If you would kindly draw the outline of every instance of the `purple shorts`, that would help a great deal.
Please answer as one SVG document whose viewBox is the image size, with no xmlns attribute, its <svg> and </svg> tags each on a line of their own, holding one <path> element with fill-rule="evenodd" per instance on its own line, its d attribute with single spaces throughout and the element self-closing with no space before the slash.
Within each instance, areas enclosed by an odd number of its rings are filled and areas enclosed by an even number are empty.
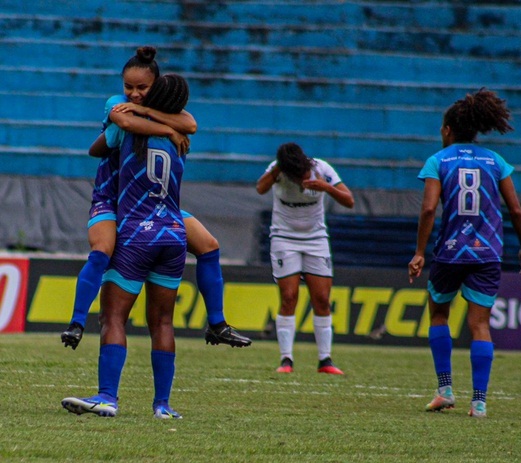
<svg viewBox="0 0 521 463">
<path fill-rule="evenodd" d="M 498 292 L 501 275 L 501 264 L 496 262 L 477 264 L 452 264 L 433 262 L 430 269 L 428 288 L 432 298 L 437 303 L 443 303 L 451 301 L 456 295 L 461 287 L 462 296 L 468 301 L 487 307 L 492 307 Z"/>
<path fill-rule="evenodd" d="M 153 246 L 145 245 L 141 246 L 135 245 L 129 246 L 117 245 L 112 256 L 109 267 L 103 278 L 103 282 L 111 281 L 117 284 L 125 290 L 134 294 L 138 294 L 144 282 L 148 281 L 172 289 L 177 289 L 180 283 L 185 266 L 186 254 L 186 246 Z"/>
</svg>

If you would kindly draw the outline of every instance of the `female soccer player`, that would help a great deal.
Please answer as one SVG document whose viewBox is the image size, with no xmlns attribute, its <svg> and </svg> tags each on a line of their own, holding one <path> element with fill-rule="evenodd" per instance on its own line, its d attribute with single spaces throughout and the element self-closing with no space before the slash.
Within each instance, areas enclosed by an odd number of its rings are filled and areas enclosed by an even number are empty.
<svg viewBox="0 0 521 463">
<path fill-rule="evenodd" d="M 96 179 L 89 224 L 89 242 L 91 249 L 88 259 L 78 276 L 73 313 L 69 327 L 62 333 L 61 338 L 65 346 L 77 347 L 82 337 L 89 309 L 99 290 L 103 273 L 107 267 L 114 248 L 117 195 L 117 183 L 118 149 L 100 162 Z M 153 83 L 161 75 L 155 57 L 156 49 L 152 47 L 142 47 L 137 49 L 136 55 L 125 64 L 122 71 L 125 96 L 110 97 L 105 106 L 105 127 L 112 122 L 116 113 L 127 117 L 119 117 L 116 123 L 121 125 L 124 129 L 135 132 L 141 122 L 133 114 L 149 118 L 166 125 L 173 129 L 164 128 L 173 139 L 179 151 L 184 153 L 188 149 L 189 141 L 185 134 L 194 134 L 197 126 L 194 118 L 184 110 L 178 114 L 169 114 L 141 105 Z M 237 347 L 249 346 L 252 340 L 241 335 L 233 328 L 226 323 L 223 311 L 223 290 L 224 284 L 220 264 L 219 243 L 201 223 L 189 213 L 183 211 L 188 240 L 188 250 L 197 258 L 196 275 L 198 287 L 204 299 L 207 312 L 208 324 L 205 335 L 206 342 L 214 345 L 222 343 Z M 168 135 L 154 132 L 149 135 Z"/>
<path fill-rule="evenodd" d="M 318 352 L 318 373 L 343 374 L 341 370 L 334 365 L 331 359 L 332 337 L 332 322 L 329 298 L 332 285 L 333 268 L 331 258 L 328 234 L 325 223 L 324 199 L 327 194 L 341 205 L 351 209 L 354 205 L 353 195 L 341 180 L 335 170 L 325 161 L 307 157 L 299 145 L 291 142 L 280 146 L 277 152 L 277 160 L 272 162 L 257 182 L 257 193 L 264 194 L 273 188 L 273 202 L 272 223 L 270 229 L 271 246 L 270 251 L 273 276 L 279 287 L 281 302 L 280 310 L 276 320 L 276 329 L 281 357 L 281 364 L 277 371 L 281 373 L 293 373 L 293 346 L 296 329 L 295 313 L 301 276 L 309 289 L 312 307 L 314 312 L 313 323 Z"/>
<path fill-rule="evenodd" d="M 514 129 L 509 125 L 510 113 L 504 101 L 491 91 L 483 89 L 455 102 L 444 114 L 441 128 L 442 150 L 428 158 L 418 177 L 425 182 L 423 201 L 419 221 L 416 252 L 408 266 L 410 282 L 421 275 L 425 262 L 425 250 L 433 227 L 437 206 L 441 198 L 443 208 L 441 227 L 435 245 L 428 283 L 430 319 L 429 341 L 439 386 L 433 399 L 426 407 L 426 411 L 437 411 L 454 407 L 455 399 L 452 389 L 452 371 L 451 362 L 452 340 L 448 325 L 451 302 L 461 288 L 462 297 L 468 302 L 467 320 L 472 336 L 470 355 L 472 371 L 473 393 L 469 415 L 477 418 L 486 416 L 486 396 L 493 358 L 493 345 L 490 333 L 490 316 L 500 283 L 503 240 L 502 218 L 500 197 L 505 201 L 514 227 L 521 243 L 521 207 L 511 177 L 514 169 L 499 154 L 476 144 L 477 133 L 485 134 L 494 130 L 502 134 Z"/>
<path fill-rule="evenodd" d="M 126 341 L 125 326 L 132 307 L 145 281 L 147 289 L 147 322 L 152 342 L 151 356 L 154 380 L 155 394 L 152 407 L 156 418 L 180 418 L 179 414 L 170 408 L 169 400 L 175 367 L 175 341 L 172 323 L 174 307 L 186 257 L 186 233 L 179 204 L 179 196 L 185 158 L 179 155 L 174 144 L 166 138 L 138 136 L 126 132 L 112 123 L 92 146 L 91 151 L 98 152 L 117 147 L 120 151 L 116 246 L 102 286 L 100 323 L 101 327 L 101 343 L 99 361 L 99 387 L 97 396 L 83 399 L 72 397 L 62 400 L 63 407 L 76 414 L 91 412 L 103 416 L 115 416 L 118 409 L 118 391 L 121 374 L 126 358 Z M 165 111 L 179 112 L 188 101 L 188 85 L 181 76 L 171 74 L 156 78 L 143 104 Z"/>
</svg>

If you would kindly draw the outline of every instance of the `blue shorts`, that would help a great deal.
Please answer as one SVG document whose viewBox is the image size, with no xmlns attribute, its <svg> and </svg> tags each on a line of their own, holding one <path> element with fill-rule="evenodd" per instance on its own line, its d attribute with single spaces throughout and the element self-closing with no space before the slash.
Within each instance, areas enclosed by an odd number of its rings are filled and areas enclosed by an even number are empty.
<svg viewBox="0 0 521 463">
<path fill-rule="evenodd" d="M 116 214 L 118 195 L 118 183 L 119 179 L 118 175 L 119 163 L 119 150 L 112 150 L 110 155 L 100 161 L 97 171 L 92 196 L 92 205 L 90 211 L 90 219 L 88 223 L 89 227 L 100 221 L 107 220 L 116 220 Z"/>
<path fill-rule="evenodd" d="M 435 303 L 442 304 L 452 301 L 460 288 L 463 298 L 466 300 L 488 308 L 493 306 L 499 289 L 501 274 L 501 264 L 497 262 L 478 264 L 452 264 L 433 262 L 431 266 L 428 284 L 428 290 Z"/>
<path fill-rule="evenodd" d="M 180 284 L 185 265 L 186 255 L 186 247 L 180 246 L 163 246 L 135 245 L 129 246 L 117 245 L 112 256 L 109 267 L 103 278 L 103 283 L 111 281 L 126 291 L 133 294 L 139 294 L 145 281 L 149 281 L 155 284 L 171 289 L 177 289 Z"/>
</svg>

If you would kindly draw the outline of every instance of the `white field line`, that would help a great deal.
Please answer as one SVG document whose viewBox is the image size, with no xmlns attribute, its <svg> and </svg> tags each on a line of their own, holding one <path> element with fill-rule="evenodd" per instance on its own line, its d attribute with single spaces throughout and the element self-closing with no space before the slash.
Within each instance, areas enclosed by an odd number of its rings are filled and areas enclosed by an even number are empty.
<svg viewBox="0 0 521 463">
<path fill-rule="evenodd" d="M 311 389 L 305 390 L 310 384 L 292 381 L 281 383 L 280 381 L 264 380 L 238 379 L 236 378 L 217 378 L 213 379 L 209 379 L 208 382 L 223 382 L 245 384 L 272 385 L 281 386 L 285 390 L 271 391 L 246 389 L 243 393 L 255 393 L 283 394 L 294 395 L 298 394 L 307 395 L 329 395 L 332 391 L 317 390 Z M 355 389 L 354 394 L 363 397 L 392 397 L 421 398 L 428 398 L 432 397 L 433 393 L 420 393 L 408 391 L 404 388 L 356 384 L 351 385 L 344 383 L 322 385 L 330 389 L 334 389 L 337 394 L 339 387 L 350 389 L 346 393 L 353 395 L 353 389 Z M 515 400 L 519 398 L 517 395 L 508 394 L 501 390 L 491 390 L 487 394 L 497 400 Z M 177 388 L 174 381 L 173 393 L 201 393 L 204 388 Z M 90 385 L 70 384 L 61 386 L 72 389 L 97 390 L 97 385 Z M 56 388 L 56 384 L 34 384 L 30 387 L 37 388 Z M 472 395 L 472 390 L 455 390 L 456 395 Z M 134 388 L 121 384 L 121 390 L 133 390 Z M 230 391 L 212 391 L 218 393 L 222 392 L 228 394 Z M 8 383 L 6 386 L 16 386 Z"/>
</svg>

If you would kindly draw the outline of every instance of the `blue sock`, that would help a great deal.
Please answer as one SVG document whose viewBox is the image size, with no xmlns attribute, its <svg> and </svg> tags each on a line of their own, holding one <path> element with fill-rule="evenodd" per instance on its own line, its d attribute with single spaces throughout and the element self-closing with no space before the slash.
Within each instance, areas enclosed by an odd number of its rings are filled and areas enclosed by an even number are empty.
<svg viewBox="0 0 521 463">
<path fill-rule="evenodd" d="M 472 377 L 474 393 L 473 394 L 473 400 L 482 400 L 485 401 L 494 354 L 494 347 L 492 342 L 484 341 L 472 341 L 470 350 L 470 354 L 472 370 Z"/>
<path fill-rule="evenodd" d="M 151 359 L 153 372 L 155 393 L 154 400 L 154 404 L 160 402 L 164 402 L 168 403 L 169 400 L 175 372 L 175 353 L 164 351 L 152 350 L 151 355 Z"/>
<path fill-rule="evenodd" d="M 127 353 L 127 349 L 123 346 L 116 344 L 107 344 L 100 347 L 100 351 L 98 368 L 99 394 L 106 394 L 116 399 L 117 399 L 120 379 L 125 362 Z"/>
<path fill-rule="evenodd" d="M 429 342 L 434 362 L 435 370 L 438 377 L 438 387 L 441 387 L 452 384 L 451 375 L 451 363 L 452 341 L 449 328 L 447 325 L 441 325 L 439 326 L 434 326 L 429 328 Z M 445 384 L 441 384 L 442 381 Z"/>
<path fill-rule="evenodd" d="M 78 275 L 73 314 L 71 323 L 76 322 L 85 327 L 87 316 L 90 308 L 100 289 L 103 274 L 109 263 L 111 257 L 100 251 L 92 251 L 89 255 L 87 261 Z"/>
<path fill-rule="evenodd" d="M 225 321 L 223 310 L 224 281 L 222 275 L 220 264 L 220 251 L 219 249 L 197 256 L 196 275 L 197 284 L 205 303 L 209 325 L 215 325 Z"/>
</svg>

